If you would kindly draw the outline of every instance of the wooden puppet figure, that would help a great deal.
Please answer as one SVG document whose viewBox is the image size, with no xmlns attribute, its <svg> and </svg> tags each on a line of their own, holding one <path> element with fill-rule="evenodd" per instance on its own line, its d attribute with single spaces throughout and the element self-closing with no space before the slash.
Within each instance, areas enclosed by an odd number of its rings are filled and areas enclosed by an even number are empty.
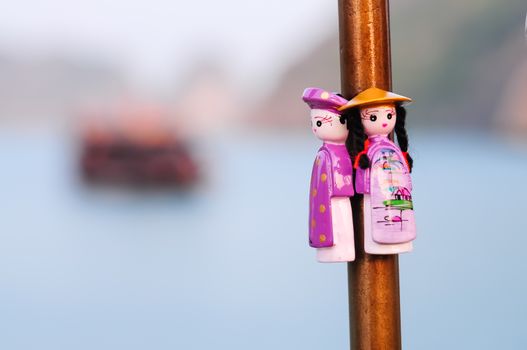
<svg viewBox="0 0 527 350">
<path fill-rule="evenodd" d="M 364 195 L 364 248 L 366 253 L 373 254 L 394 254 L 411 251 L 416 234 L 412 197 L 412 184 L 410 174 L 412 167 L 412 158 L 407 154 L 408 142 L 405 127 L 406 112 L 402 105 L 412 99 L 376 88 L 370 88 L 357 95 L 344 106 L 340 108 L 350 119 L 350 128 L 353 134 L 355 178 L 355 191 Z M 389 135 L 394 129 L 400 148 L 389 139 Z"/>
<path fill-rule="evenodd" d="M 308 88 L 304 91 L 303 99 L 311 109 L 311 124 L 312 130 L 316 137 L 324 142 L 318 152 L 313 167 L 310 188 L 309 221 L 309 245 L 317 249 L 317 260 L 321 262 L 340 262 L 353 261 L 355 257 L 353 225 L 350 197 L 354 195 L 353 183 L 352 179 L 353 169 L 350 157 L 345 145 L 348 134 L 348 122 L 337 109 L 348 101 L 337 95 L 318 88 Z"/>
</svg>

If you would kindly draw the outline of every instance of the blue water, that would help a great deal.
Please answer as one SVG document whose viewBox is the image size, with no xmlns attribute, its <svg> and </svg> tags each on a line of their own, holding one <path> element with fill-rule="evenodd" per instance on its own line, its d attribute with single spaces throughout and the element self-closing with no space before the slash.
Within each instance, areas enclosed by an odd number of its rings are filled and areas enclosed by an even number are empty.
<svg viewBox="0 0 527 350">
<path fill-rule="evenodd" d="M 346 274 L 345 264 L 329 265 L 315 263 L 313 251 L 307 247 L 307 204 L 310 169 L 318 144 L 308 135 L 252 135 L 216 138 L 200 145 L 196 151 L 209 173 L 202 186 L 191 194 L 130 192 L 86 189 L 77 179 L 75 171 L 75 144 L 63 133 L 24 133 L 2 132 L 0 136 L 0 349 L 349 349 Z M 414 181 L 418 237 L 414 252 L 400 257 L 401 304 L 404 347 L 408 349 L 524 349 L 527 345 L 527 263 L 525 258 L 527 227 L 524 221 L 527 198 L 527 150 L 487 135 L 448 135 L 443 137 L 416 134 L 412 138 L 415 162 Z"/>
</svg>

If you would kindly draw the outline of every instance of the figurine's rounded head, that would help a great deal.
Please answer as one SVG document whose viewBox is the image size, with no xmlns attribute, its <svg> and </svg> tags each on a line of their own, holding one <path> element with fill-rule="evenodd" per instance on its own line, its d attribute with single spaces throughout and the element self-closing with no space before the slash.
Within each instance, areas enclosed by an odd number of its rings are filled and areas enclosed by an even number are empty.
<svg viewBox="0 0 527 350">
<path fill-rule="evenodd" d="M 311 109 L 311 124 L 312 130 L 316 137 L 323 141 L 327 141 L 335 143 L 344 143 L 348 135 L 347 121 L 346 118 L 338 113 L 323 109 Z"/>
<path fill-rule="evenodd" d="M 396 104 L 396 103 L 401 105 L 412 101 L 410 98 L 377 88 L 373 87 L 365 90 L 358 94 L 344 105 L 338 108 L 339 111 L 343 111 L 350 108 L 359 107 L 362 109 L 364 107 L 368 107 L 371 105 L 392 104 Z"/>
<path fill-rule="evenodd" d="M 360 108 L 360 115 L 365 134 L 368 136 L 372 136 L 379 135 L 386 136 L 393 131 L 396 123 L 396 117 L 397 119 L 395 104 L 393 103 L 380 103 L 382 104 L 368 105 Z"/>
<path fill-rule="evenodd" d="M 348 135 L 348 130 L 345 119 L 337 109 L 345 104 L 347 100 L 338 95 L 319 88 L 308 88 L 304 90 L 302 99 L 308 104 L 311 109 L 311 122 L 312 130 L 316 137 L 322 140 L 337 143 L 344 143 Z"/>
</svg>

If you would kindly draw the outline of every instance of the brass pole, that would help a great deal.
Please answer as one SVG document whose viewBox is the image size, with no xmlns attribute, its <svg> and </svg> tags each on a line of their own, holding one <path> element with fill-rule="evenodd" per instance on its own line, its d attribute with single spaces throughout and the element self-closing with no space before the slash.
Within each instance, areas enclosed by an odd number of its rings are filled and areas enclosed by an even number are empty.
<svg viewBox="0 0 527 350">
<path fill-rule="evenodd" d="M 355 233 L 356 261 L 348 263 L 348 282 L 350 325 L 350 344 L 352 350 L 375 349 L 397 350 L 401 348 L 400 303 L 399 294 L 398 255 L 372 255 L 364 253 L 363 210 L 362 196 L 356 196 L 352 199 Z M 370 87 L 377 87 L 391 91 L 391 68 L 389 26 L 389 0 L 339 0 L 339 20 L 341 85 L 343 97 L 349 98 Z"/>
</svg>

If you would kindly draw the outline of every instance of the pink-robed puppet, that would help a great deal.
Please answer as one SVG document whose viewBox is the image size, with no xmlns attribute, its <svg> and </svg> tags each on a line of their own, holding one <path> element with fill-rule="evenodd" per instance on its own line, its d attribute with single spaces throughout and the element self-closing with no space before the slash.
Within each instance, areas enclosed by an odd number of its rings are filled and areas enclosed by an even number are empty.
<svg viewBox="0 0 527 350">
<path fill-rule="evenodd" d="M 355 179 L 355 190 L 364 195 L 364 236 L 365 252 L 371 254 L 394 254 L 411 251 L 416 232 L 412 196 L 412 183 L 410 175 L 412 164 L 412 158 L 407 154 L 408 142 L 405 127 L 406 112 L 401 104 L 411 101 L 409 98 L 376 88 L 370 88 L 357 95 L 344 106 L 339 109 L 349 116 L 353 139 L 355 157 L 354 166 L 356 170 Z M 394 129 L 399 146 L 389 139 L 389 135 Z"/>
<path fill-rule="evenodd" d="M 354 195 L 352 176 L 353 169 L 350 157 L 345 145 L 348 134 L 347 121 L 337 109 L 348 101 L 337 95 L 318 88 L 308 88 L 304 91 L 303 99 L 311 109 L 311 124 L 312 130 L 316 137 L 324 142 L 318 152 L 313 167 L 310 188 L 309 221 L 309 245 L 317 249 L 317 260 L 321 262 L 340 262 L 353 261 L 355 257 L 352 211 L 349 197 Z"/>
</svg>

